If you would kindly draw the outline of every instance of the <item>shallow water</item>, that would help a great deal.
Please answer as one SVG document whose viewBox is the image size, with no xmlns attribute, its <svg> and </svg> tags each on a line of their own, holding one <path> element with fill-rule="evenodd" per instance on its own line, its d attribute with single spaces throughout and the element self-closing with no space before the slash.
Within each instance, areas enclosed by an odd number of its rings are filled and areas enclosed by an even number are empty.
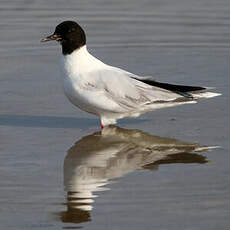
<svg viewBox="0 0 230 230">
<path fill-rule="evenodd" d="M 229 101 L 230 47 L 230 2 L 226 0 L 216 1 L 205 0 L 121 1 L 108 2 L 103 0 L 71 1 L 66 2 L 55 0 L 49 2 L 40 0 L 32 1 L 1 1 L 0 6 L 0 65 L 1 69 L 0 82 L 0 203 L 0 221 L 1 229 L 140 229 L 227 229 L 229 225 L 230 193 L 229 165 L 230 161 Z M 91 53 L 107 63 L 141 75 L 152 75 L 157 79 L 166 82 L 212 86 L 224 95 L 212 99 L 201 101 L 197 104 L 150 112 L 137 119 L 125 119 L 119 122 L 117 126 L 107 129 L 101 136 L 98 119 L 73 107 L 64 96 L 59 81 L 59 64 L 60 48 L 54 43 L 40 44 L 40 39 L 53 32 L 55 24 L 67 19 L 76 20 L 85 28 L 88 36 L 88 46 Z M 220 148 L 207 149 L 213 145 Z"/>
</svg>

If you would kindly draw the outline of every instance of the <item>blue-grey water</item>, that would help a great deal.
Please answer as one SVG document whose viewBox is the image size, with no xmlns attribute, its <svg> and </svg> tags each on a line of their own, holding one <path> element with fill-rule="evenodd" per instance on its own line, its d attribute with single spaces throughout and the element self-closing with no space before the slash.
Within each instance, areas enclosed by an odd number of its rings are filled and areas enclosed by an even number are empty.
<svg viewBox="0 0 230 230">
<path fill-rule="evenodd" d="M 230 140 L 230 103 L 230 2 L 226 0 L 167 0 L 139 1 L 123 0 L 111 1 L 99 0 L 59 1 L 27 0 L 7 1 L 1 0 L 0 5 L 0 192 L 0 228 L 5 230 L 72 229 L 120 229 L 147 230 L 151 229 L 164 230 L 204 230 L 228 229 L 230 224 Z M 60 47 L 55 43 L 40 44 L 40 39 L 52 33 L 57 24 L 66 19 L 77 20 L 86 30 L 89 51 L 100 59 L 107 63 L 141 75 L 151 75 L 159 81 L 184 84 L 216 87 L 215 91 L 222 93 L 222 96 L 201 101 L 197 104 L 150 112 L 137 119 L 126 119 L 119 122 L 117 126 L 106 129 L 102 136 L 99 130 L 99 122 L 97 118 L 73 107 L 66 99 L 61 89 L 59 69 Z M 211 145 L 220 147 L 210 149 Z"/>
</svg>

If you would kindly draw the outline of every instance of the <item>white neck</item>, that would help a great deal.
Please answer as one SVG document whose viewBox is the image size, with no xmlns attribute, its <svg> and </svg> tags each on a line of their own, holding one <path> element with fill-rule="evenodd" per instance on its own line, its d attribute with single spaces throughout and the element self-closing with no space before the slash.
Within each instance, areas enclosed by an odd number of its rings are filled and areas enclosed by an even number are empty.
<svg viewBox="0 0 230 230">
<path fill-rule="evenodd" d="M 76 50 L 72 53 L 68 55 L 63 56 L 63 61 L 64 67 L 68 74 L 73 74 L 82 73 L 86 72 L 95 71 L 95 69 L 99 69 L 103 66 L 105 66 L 105 64 L 90 54 L 87 49 L 86 45 L 85 45 L 80 48 Z"/>
</svg>

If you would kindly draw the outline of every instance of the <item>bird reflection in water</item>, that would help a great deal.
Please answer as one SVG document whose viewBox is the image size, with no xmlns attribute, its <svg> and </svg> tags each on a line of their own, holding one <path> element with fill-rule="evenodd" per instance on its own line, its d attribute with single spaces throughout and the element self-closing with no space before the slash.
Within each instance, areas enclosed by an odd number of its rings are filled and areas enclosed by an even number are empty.
<svg viewBox="0 0 230 230">
<path fill-rule="evenodd" d="M 64 161 L 64 183 L 67 194 L 66 202 L 67 210 L 59 214 L 63 222 L 74 223 L 78 223 L 90 221 L 90 212 L 92 209 L 92 204 L 96 196 L 94 192 L 109 190 L 105 186 L 111 183 L 112 179 L 121 177 L 128 173 L 141 169 L 152 170 L 157 170 L 160 164 L 179 163 L 198 163 L 203 164 L 207 162 L 206 157 L 194 152 L 198 152 L 207 151 L 211 147 L 202 147 L 198 144 L 194 143 L 188 143 L 173 139 L 154 136 L 139 130 L 130 130 L 121 128 L 114 126 L 110 126 L 99 132 L 84 137 L 78 141 L 69 149 Z"/>
</svg>

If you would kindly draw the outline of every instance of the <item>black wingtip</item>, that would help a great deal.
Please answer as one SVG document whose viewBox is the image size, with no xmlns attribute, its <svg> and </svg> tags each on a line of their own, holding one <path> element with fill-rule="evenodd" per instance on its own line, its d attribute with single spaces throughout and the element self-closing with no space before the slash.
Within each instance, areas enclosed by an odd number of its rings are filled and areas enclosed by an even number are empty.
<svg viewBox="0 0 230 230">
<path fill-rule="evenodd" d="M 157 87 L 171 91 L 181 95 L 185 97 L 192 98 L 194 97 L 189 93 L 196 91 L 200 91 L 205 90 L 207 89 L 205 87 L 195 86 L 178 85 L 166 83 L 157 82 L 157 81 L 142 79 L 144 80 L 137 78 L 133 78 L 135 79 L 149 85 Z"/>
</svg>

